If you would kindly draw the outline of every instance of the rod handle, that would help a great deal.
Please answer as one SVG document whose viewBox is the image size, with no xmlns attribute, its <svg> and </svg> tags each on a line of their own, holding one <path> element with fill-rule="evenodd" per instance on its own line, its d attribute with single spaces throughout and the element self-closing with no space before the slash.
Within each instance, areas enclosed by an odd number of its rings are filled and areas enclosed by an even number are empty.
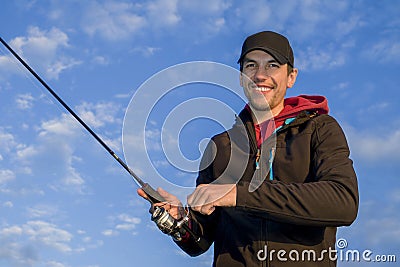
<svg viewBox="0 0 400 267">
<path fill-rule="evenodd" d="M 144 183 L 144 184 L 141 188 L 147 195 L 149 199 L 149 201 L 153 204 L 161 202 L 164 202 L 165 200 L 158 192 L 147 183 Z"/>
</svg>

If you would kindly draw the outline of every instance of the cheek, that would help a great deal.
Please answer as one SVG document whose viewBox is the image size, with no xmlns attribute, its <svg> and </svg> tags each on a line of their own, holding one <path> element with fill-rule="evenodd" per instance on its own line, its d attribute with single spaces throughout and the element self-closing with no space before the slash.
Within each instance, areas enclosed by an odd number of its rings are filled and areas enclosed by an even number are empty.
<svg viewBox="0 0 400 267">
<path fill-rule="evenodd" d="M 291 84 L 291 80 L 285 73 L 284 75 L 280 75 L 278 79 L 277 77 L 277 80 L 279 88 L 284 88 L 286 91 L 286 88 L 290 87 L 289 85 Z"/>
</svg>

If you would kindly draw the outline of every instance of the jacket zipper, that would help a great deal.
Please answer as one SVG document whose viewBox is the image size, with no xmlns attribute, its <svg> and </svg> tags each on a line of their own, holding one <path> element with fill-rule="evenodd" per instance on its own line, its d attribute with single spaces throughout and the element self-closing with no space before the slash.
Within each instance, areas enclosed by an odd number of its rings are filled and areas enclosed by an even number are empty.
<svg viewBox="0 0 400 267">
<path fill-rule="evenodd" d="M 259 163 L 261 154 L 261 150 L 258 148 L 257 147 L 257 152 L 255 161 L 256 169 L 256 170 L 260 169 Z"/>
<path fill-rule="evenodd" d="M 264 267 L 269 267 L 271 262 L 271 260 L 269 257 L 269 245 L 267 240 L 268 236 L 268 227 L 267 223 L 268 224 L 267 220 L 263 218 L 262 221 L 261 236 L 261 240 L 265 240 L 265 244 L 261 244 L 261 248 L 264 249 L 265 247 L 265 253 L 267 253 L 267 257 L 265 261 L 261 261 L 261 266 Z M 259 172 L 260 167 L 261 149 L 257 146 L 253 136 L 251 136 L 250 141 L 251 139 L 252 148 L 257 151 L 256 154 L 255 162 L 255 166 L 256 172 Z M 276 152 L 276 147 L 272 147 L 270 150 L 269 161 L 268 159 L 269 169 L 269 180 L 271 181 L 274 179 L 273 164 Z M 280 126 L 281 127 L 276 128 L 273 134 L 277 134 L 283 127 L 289 124 L 295 120 L 295 118 L 290 118 L 285 120 L 284 125 Z"/>
</svg>

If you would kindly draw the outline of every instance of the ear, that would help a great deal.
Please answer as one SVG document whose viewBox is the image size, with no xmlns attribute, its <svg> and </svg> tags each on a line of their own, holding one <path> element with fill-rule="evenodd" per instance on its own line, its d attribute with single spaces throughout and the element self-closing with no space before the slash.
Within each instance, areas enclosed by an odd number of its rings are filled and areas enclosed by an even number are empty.
<svg viewBox="0 0 400 267">
<path fill-rule="evenodd" d="M 298 69 L 297 68 L 293 68 L 292 72 L 288 75 L 287 88 L 292 88 L 295 83 L 298 73 Z"/>
<path fill-rule="evenodd" d="M 240 86 L 243 87 L 243 74 L 244 73 L 240 72 L 240 77 L 239 75 L 240 82 Z"/>
</svg>

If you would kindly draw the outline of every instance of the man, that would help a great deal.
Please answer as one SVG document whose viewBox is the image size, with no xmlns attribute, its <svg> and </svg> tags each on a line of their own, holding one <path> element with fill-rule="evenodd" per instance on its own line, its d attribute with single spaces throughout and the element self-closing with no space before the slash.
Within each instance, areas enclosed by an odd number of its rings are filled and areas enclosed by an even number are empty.
<svg viewBox="0 0 400 267">
<path fill-rule="evenodd" d="M 182 240 L 175 242 L 192 257 L 203 253 L 214 242 L 214 266 L 336 266 L 335 245 L 337 227 L 351 224 L 356 218 L 358 207 L 358 192 L 356 176 L 349 155 L 349 149 L 344 135 L 339 125 L 328 113 L 327 100 L 321 96 L 300 96 L 285 99 L 286 90 L 294 85 L 298 72 L 294 65 L 293 51 L 287 39 L 278 33 L 266 31 L 249 36 L 243 44 L 239 60 L 241 73 L 241 83 L 249 102 L 239 114 L 236 125 L 231 129 L 212 138 L 214 145 L 209 145 L 204 154 L 195 191 L 188 197 L 189 211 L 189 227 L 204 240 L 207 246 L 199 246 L 191 236 L 184 236 Z M 185 214 L 176 197 L 160 189 L 159 192 L 170 204 L 162 203 L 174 218 L 179 219 Z M 230 161 L 245 162 L 245 168 L 240 172 L 230 165 Z M 269 155 L 260 156 L 264 146 L 268 149 Z M 146 194 L 139 188 L 139 195 L 146 198 Z"/>
</svg>

